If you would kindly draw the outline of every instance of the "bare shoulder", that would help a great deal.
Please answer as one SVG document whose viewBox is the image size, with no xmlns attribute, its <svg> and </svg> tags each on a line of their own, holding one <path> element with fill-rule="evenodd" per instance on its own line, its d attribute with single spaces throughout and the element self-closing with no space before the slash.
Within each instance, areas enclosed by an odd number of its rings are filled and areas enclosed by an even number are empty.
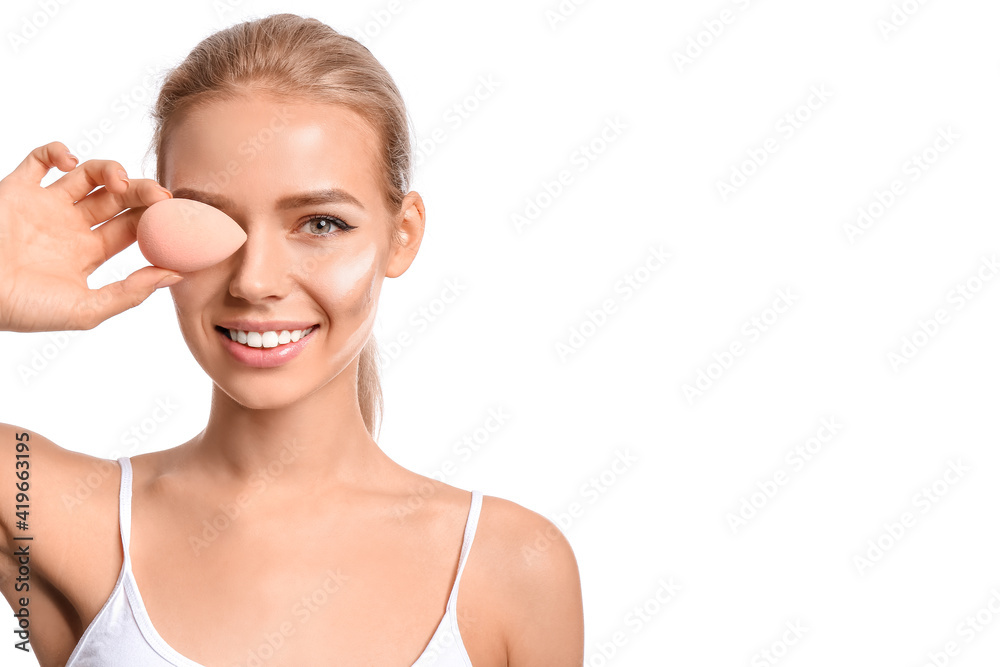
<svg viewBox="0 0 1000 667">
<path fill-rule="evenodd" d="M 517 574 L 528 579 L 545 574 L 547 570 L 554 569 L 576 568 L 575 556 L 569 541 L 559 528 L 548 518 L 515 502 L 501 497 L 483 495 L 482 520 L 485 529 L 483 537 L 509 553 L 510 562 Z"/>
<path fill-rule="evenodd" d="M 61 579 L 71 576 L 76 568 L 70 565 L 81 557 L 81 548 L 108 529 L 115 532 L 117 525 L 116 505 L 120 478 L 120 469 L 116 462 L 68 450 L 35 431 L 8 424 L 0 424 L 0 476 L 9 479 L 16 478 L 17 489 L 10 483 L 6 491 L 0 494 L 0 524 L 3 539 L 0 545 L 0 556 L 9 559 L 17 548 L 23 548 L 25 541 L 13 537 L 30 537 L 33 570 L 45 577 L 56 586 Z"/>
<path fill-rule="evenodd" d="M 0 423 L 0 479 L 18 478 L 16 494 L 13 484 L 4 484 L 0 491 L 0 524 L 3 534 L 0 543 L 0 590 L 13 610 L 31 603 L 31 647 L 41 664 L 64 664 L 79 638 L 79 633 L 97 614 L 114 585 L 123 560 L 117 511 L 121 476 L 117 462 L 72 451 L 29 429 Z"/>
<path fill-rule="evenodd" d="M 572 546 L 561 530 L 548 518 L 515 502 L 500 497 L 484 495 L 477 537 L 480 554 L 495 577 L 496 587 L 494 593 L 503 621 L 510 667 L 549 665 L 577 667 L 583 663 L 583 623 L 582 594 L 578 565 Z"/>
<path fill-rule="evenodd" d="M 475 664 L 504 665 L 508 667 L 582 667 L 584 629 L 581 583 L 576 557 L 568 539 L 554 523 L 541 514 L 505 498 L 483 494 L 480 512 L 459 595 L 458 614 L 461 633 Z M 420 517 L 422 521 L 442 522 L 450 535 L 469 510 L 470 492 L 439 480 L 406 471 L 393 512 L 401 518 Z"/>
</svg>

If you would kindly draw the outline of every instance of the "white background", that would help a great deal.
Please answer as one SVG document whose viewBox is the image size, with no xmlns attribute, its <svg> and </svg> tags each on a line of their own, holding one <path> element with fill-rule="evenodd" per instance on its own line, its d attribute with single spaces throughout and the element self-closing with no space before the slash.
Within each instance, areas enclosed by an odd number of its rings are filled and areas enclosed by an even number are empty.
<svg viewBox="0 0 1000 667">
<path fill-rule="evenodd" d="M 955 641 L 948 665 L 993 665 L 1000 652 L 997 389 L 1000 282 L 987 263 L 1000 253 L 996 191 L 999 7 L 993 2 L 730 0 L 667 3 L 589 0 L 555 23 L 558 2 L 401 0 L 394 15 L 388 2 L 66 2 L 48 19 L 40 2 L 4 2 L 0 168 L 8 174 L 32 148 L 58 138 L 82 158 L 116 158 L 134 176 L 151 177 L 149 106 L 161 74 L 211 31 L 281 10 L 312 15 L 365 42 L 398 82 L 423 145 L 441 128 L 412 184 L 427 204 L 427 233 L 410 271 L 384 285 L 376 334 L 383 348 L 405 331 L 413 342 L 387 359 L 382 448 L 401 463 L 428 476 L 454 461 L 450 483 L 512 500 L 559 522 L 577 554 L 585 595 L 587 665 L 923 665 Z M 180 337 L 167 289 L 137 307 L 85 333 L 1 333 L 0 421 L 28 427 L 71 449 L 111 458 L 175 446 L 202 430 L 211 386 Z M 97 287 L 147 264 L 134 245 L 91 276 Z M 510 416 L 466 461 L 454 446 L 484 427 L 492 409 Z M 3 615 L 0 665 L 36 664 L 12 648 L 13 618 Z M 448 280 L 465 286 L 457 299 L 437 310 Z M 545 189 L 564 169 L 570 181 L 553 198 Z M 154 421 L 158 401 L 175 405 L 167 420 Z M 439 313 L 425 329 L 416 321 L 423 307 Z M 32 22 L 45 24 L 15 49 L 10 35 L 32 34 Z M 859 206 L 875 212 L 870 224 L 857 226 Z M 460 124 L 448 112 L 456 103 L 470 109 Z M 477 87 L 482 76 L 499 84 L 490 94 Z M 793 305 L 770 310 L 783 290 Z M 700 396 L 684 395 L 705 372 Z M 652 249 L 671 255 L 665 263 L 652 262 Z M 742 354 L 725 359 L 731 344 L 742 343 Z M 719 183 L 739 184 L 724 199 Z M 519 230 L 512 216 L 533 214 Z M 812 446 L 808 462 L 793 451 Z M 830 438 L 822 420 L 839 424 Z"/>
</svg>

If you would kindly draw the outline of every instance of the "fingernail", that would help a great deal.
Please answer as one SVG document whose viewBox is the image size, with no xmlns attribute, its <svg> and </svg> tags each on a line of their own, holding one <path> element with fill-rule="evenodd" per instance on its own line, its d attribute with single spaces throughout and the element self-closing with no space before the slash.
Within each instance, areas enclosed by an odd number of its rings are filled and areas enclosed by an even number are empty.
<svg viewBox="0 0 1000 667">
<path fill-rule="evenodd" d="M 129 180 L 127 174 L 125 170 L 119 169 L 118 172 L 119 177 L 123 180 L 127 187 L 128 184 L 129 186 Z"/>
<path fill-rule="evenodd" d="M 158 288 L 170 286 L 182 280 L 184 276 L 174 274 L 163 277 L 155 286 L 155 288 Z"/>
<path fill-rule="evenodd" d="M 67 153 L 68 157 L 77 164 L 79 163 L 79 159 L 74 155 L 71 153 Z"/>
<path fill-rule="evenodd" d="M 161 186 L 159 186 L 162 192 L 166 193 L 166 194 L 172 198 L 173 196 L 171 191 Z"/>
</svg>

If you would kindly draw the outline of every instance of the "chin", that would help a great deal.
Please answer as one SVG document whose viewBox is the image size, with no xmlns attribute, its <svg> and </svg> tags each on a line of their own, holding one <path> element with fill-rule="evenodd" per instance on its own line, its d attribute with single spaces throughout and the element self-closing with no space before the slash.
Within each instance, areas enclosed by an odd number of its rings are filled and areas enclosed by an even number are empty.
<svg viewBox="0 0 1000 667">
<path fill-rule="evenodd" d="M 213 378 L 215 386 L 234 401 L 247 409 L 260 410 L 268 410 L 284 408 L 294 404 L 301 400 L 304 394 L 288 392 L 271 382 L 263 381 L 246 382 L 234 381 L 221 381 Z M 298 389 L 301 391 L 301 384 Z"/>
</svg>

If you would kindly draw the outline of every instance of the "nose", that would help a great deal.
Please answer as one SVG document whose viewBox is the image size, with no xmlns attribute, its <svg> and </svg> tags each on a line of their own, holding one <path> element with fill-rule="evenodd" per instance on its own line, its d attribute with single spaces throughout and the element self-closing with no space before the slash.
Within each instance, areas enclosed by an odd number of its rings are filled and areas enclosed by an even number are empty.
<svg viewBox="0 0 1000 667">
<path fill-rule="evenodd" d="M 235 264 L 229 290 L 232 295 L 251 303 L 259 303 L 271 298 L 281 298 L 286 296 L 289 290 L 291 265 L 286 245 L 282 242 L 279 234 L 263 225 L 255 227 L 247 225 L 247 239 L 232 257 Z"/>
</svg>

